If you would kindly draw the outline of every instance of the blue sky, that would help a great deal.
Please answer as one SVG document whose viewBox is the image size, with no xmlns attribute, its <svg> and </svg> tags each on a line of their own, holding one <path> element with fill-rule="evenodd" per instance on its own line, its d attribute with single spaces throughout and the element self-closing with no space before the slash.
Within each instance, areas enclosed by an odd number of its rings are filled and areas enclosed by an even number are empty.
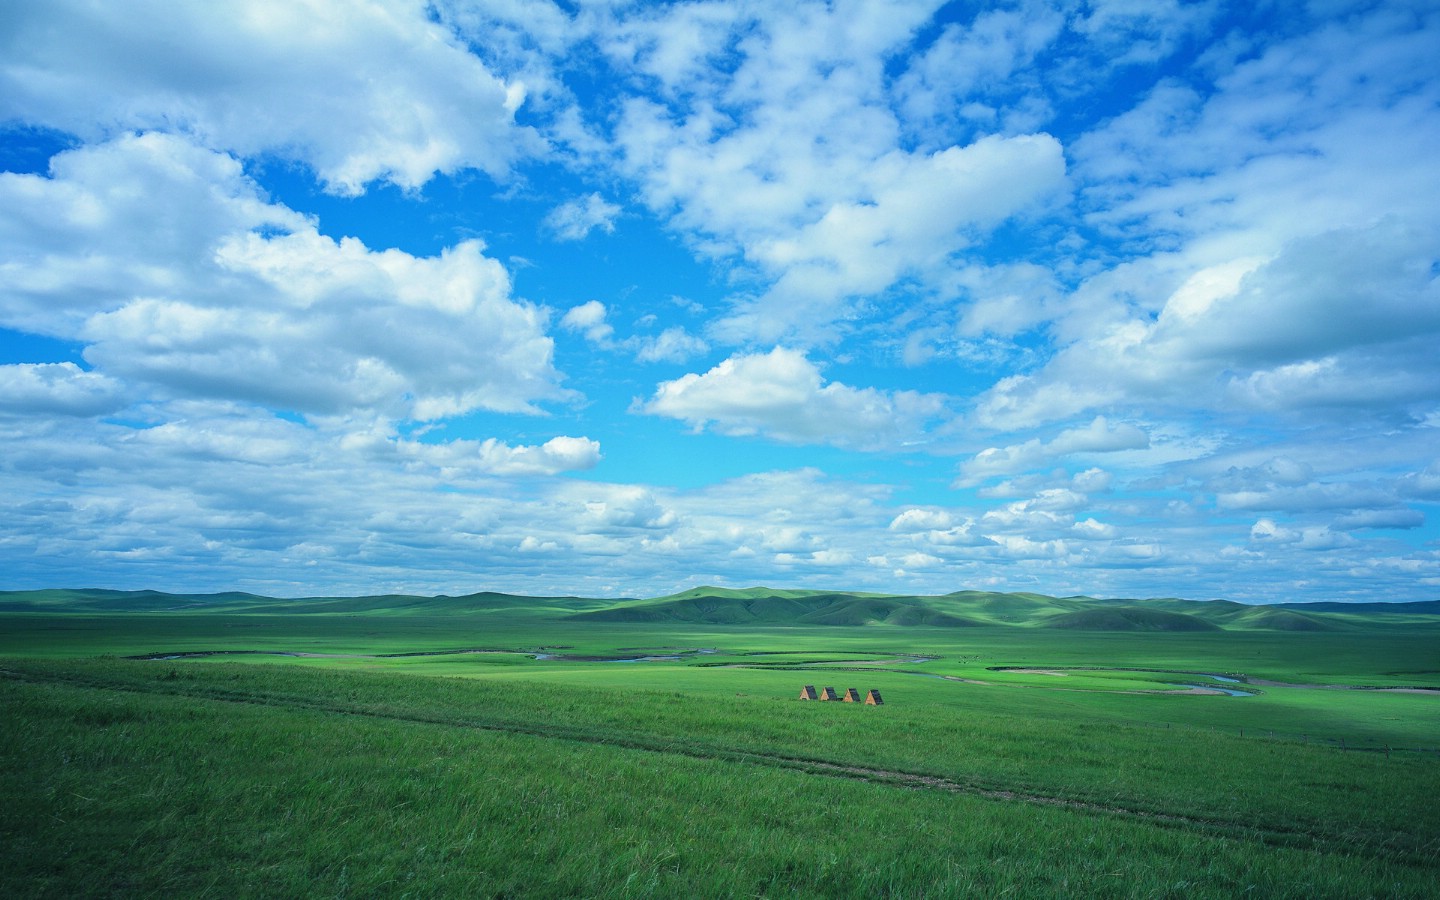
<svg viewBox="0 0 1440 900">
<path fill-rule="evenodd" d="M 1263 601 L 1433 599 L 1440 576 L 1440 13 L 1432 2 L 700 2 L 664 4 L 530 0 L 5 3 L 0 34 L 0 588 L 87 586 L 298 595 L 491 590 L 645 597 L 710 583 L 938 593 L 968 588 Z"/>
</svg>

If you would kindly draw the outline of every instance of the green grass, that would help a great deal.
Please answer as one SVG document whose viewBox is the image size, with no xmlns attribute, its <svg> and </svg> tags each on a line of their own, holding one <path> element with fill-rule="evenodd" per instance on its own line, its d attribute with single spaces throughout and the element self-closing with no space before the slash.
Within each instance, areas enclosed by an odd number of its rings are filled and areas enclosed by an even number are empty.
<svg viewBox="0 0 1440 900">
<path fill-rule="evenodd" d="M 1307 613 L 1335 626 L 1323 632 L 1231 628 L 1248 610 L 1214 606 L 1208 631 L 1074 632 L 1038 624 L 1068 604 L 1035 595 L 969 594 L 927 599 L 927 610 L 1018 622 L 971 627 L 895 625 L 897 598 L 756 590 L 717 597 L 702 592 L 663 599 L 664 609 L 708 610 L 780 600 L 809 610 L 750 625 L 708 621 L 603 622 L 574 614 L 617 605 L 580 598 L 357 598 L 286 602 L 230 595 L 179 611 L 161 594 L 139 598 L 148 612 L 97 612 L 115 597 L 48 595 L 49 611 L 0 613 L 0 894 L 7 896 L 219 895 L 628 896 L 1431 896 L 1440 856 L 1440 692 L 1398 693 L 1375 688 L 1440 687 L 1435 616 L 1396 614 L 1402 628 L 1343 613 Z M 888 703 L 879 708 L 794 700 L 801 684 L 880 689 Z M 1248 678 L 1245 698 L 1166 693 L 1207 679 L 1200 672 Z M 893 624 L 795 625 L 798 617 L 880 613 Z M 1176 601 L 1151 601 L 1140 621 L 1166 623 Z M 180 651 L 218 654 L 172 661 L 123 658 Z M 635 663 L 593 660 L 674 653 L 680 660 Z M 1134 608 L 1129 601 L 1097 606 L 1107 614 Z"/>
<path fill-rule="evenodd" d="M 996 797 L 960 787 L 901 786 L 873 776 L 827 774 L 814 762 L 742 752 L 800 741 L 812 757 L 875 758 L 863 738 L 916 724 L 884 720 L 883 710 L 745 701 L 704 710 L 672 694 L 644 693 L 605 713 L 614 696 L 539 684 L 519 711 L 485 682 L 225 665 L 156 670 L 139 663 L 82 663 L 66 666 L 10 660 L 0 696 L 9 727 L 0 736 L 0 829 L 8 846 L 0 876 L 9 896 L 197 895 L 704 896 L 966 896 L 999 894 L 1113 896 L 1426 896 L 1433 883 L 1435 852 L 1420 833 L 1387 830 L 1379 823 L 1273 829 L 1252 819 L 1253 807 L 1205 818 L 1182 799 L 1161 813 L 1124 809 L 1115 796 L 1090 808 Z M 1367 790 L 1375 779 L 1414 777 L 1410 767 L 1376 772 L 1373 759 L 1357 773 L 1323 767 L 1306 775 L 1322 791 L 1330 778 L 1350 792 Z M 955 749 L 1001 762 L 1000 745 L 1025 737 L 1013 728 Z M 721 736 L 739 718 L 764 725 L 741 743 Z M 703 734 L 676 734 L 675 725 L 711 723 Z M 1242 752 L 1218 739 L 1195 750 Z M 1053 745 L 1029 761 L 1041 766 Z"/>
</svg>

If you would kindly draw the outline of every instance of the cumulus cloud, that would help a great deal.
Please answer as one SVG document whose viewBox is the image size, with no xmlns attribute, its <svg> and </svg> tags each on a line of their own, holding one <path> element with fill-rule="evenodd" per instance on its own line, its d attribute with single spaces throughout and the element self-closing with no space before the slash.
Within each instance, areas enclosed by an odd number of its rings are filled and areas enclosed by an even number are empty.
<svg viewBox="0 0 1440 900">
<path fill-rule="evenodd" d="M 948 511 L 941 509 L 927 509 L 918 507 L 907 509 L 892 519 L 888 527 L 892 530 L 906 532 L 911 532 L 950 528 L 954 522 L 952 516 Z"/>
<path fill-rule="evenodd" d="M 119 382 L 98 373 L 86 371 L 72 363 L 52 364 L 22 364 L 0 365 L 0 414 L 17 415 L 37 415 L 96 416 L 116 412 L 125 405 L 124 389 Z"/>
<path fill-rule="evenodd" d="M 147 133 L 62 153 L 53 160 L 50 177 L 0 173 L 0 273 L 0 325 L 85 342 L 85 357 L 99 372 L 169 395 L 226 398 L 318 415 L 370 412 L 397 418 L 436 419 L 476 410 L 535 411 L 537 401 L 562 398 L 543 311 L 511 298 L 509 274 L 474 241 L 463 242 L 434 257 L 416 257 L 398 250 L 372 251 L 355 238 L 336 240 L 318 233 L 314 222 L 264 199 L 233 158 L 197 147 L 183 138 Z"/>
<path fill-rule="evenodd" d="M 1091 540 L 1106 540 L 1115 538 L 1119 532 L 1114 526 L 1100 522 L 1092 517 L 1084 520 L 1075 522 L 1071 527 L 1071 531 L 1077 538 Z"/>
<path fill-rule="evenodd" d="M 1425 525 L 1425 514 L 1418 509 L 1403 508 L 1361 510 L 1338 517 L 1334 524 L 1335 528 L 1346 531 L 1361 529 L 1413 529 Z"/>
<path fill-rule="evenodd" d="M 884 94 L 885 60 L 928 16 L 919 6 L 871 4 L 839 10 L 817 2 L 701 15 L 686 5 L 618 24 L 601 41 L 613 58 L 646 68 L 662 85 L 657 99 L 636 98 L 625 104 L 616 133 L 626 172 L 642 185 L 642 200 L 709 253 L 741 255 L 767 283 L 767 288 L 737 299 L 735 311 L 714 326 L 716 335 L 731 341 L 823 338 L 870 295 L 884 292 L 903 278 L 932 273 L 998 223 L 1053 195 L 1064 187 L 1064 160 L 1059 143 L 1047 135 L 985 136 L 964 146 L 948 144 L 906 152 L 895 147 L 900 126 Z M 674 45 L 690 48 L 683 63 L 660 50 Z M 714 66 L 695 67 L 701 60 L 720 61 L 729 77 L 717 79 Z"/>
<path fill-rule="evenodd" d="M 558 436 L 540 445 L 511 445 L 494 437 L 481 441 L 459 440 L 437 443 L 395 440 L 386 435 L 373 435 L 368 439 L 352 436 L 347 440 L 351 447 L 367 444 L 378 459 L 383 459 L 393 452 L 408 461 L 419 461 L 452 480 L 478 476 L 501 476 L 551 475 L 594 468 L 601 459 L 600 443 L 584 437 Z"/>
<path fill-rule="evenodd" d="M 1419 499 L 1440 500 L 1440 461 L 1435 461 L 1419 472 L 1408 473 L 1403 479 L 1401 483 L 1405 492 L 1409 496 Z"/>
<path fill-rule="evenodd" d="M 1395 499 L 1393 491 L 1375 484 L 1360 483 L 1314 482 L 1286 486 L 1270 485 L 1257 489 L 1221 492 L 1216 495 L 1216 503 L 1222 509 L 1245 510 L 1271 510 L 1293 512 L 1369 508 L 1392 505 Z"/>
<path fill-rule="evenodd" d="M 0 118 L 11 125 L 6 166 L 39 173 L 41 145 L 65 145 L 44 176 L 0 173 L 0 327 L 11 365 L 0 365 L 1 545 L 12 584 L 98 583 L 280 593 L 503 590 L 633 595 L 713 582 L 941 592 L 966 587 L 1105 595 L 1172 592 L 1243 599 L 1394 599 L 1440 583 L 1435 539 L 1439 229 L 1437 21 L 1394 3 L 1296 5 L 1283 24 L 1182 0 L 976 5 L 891 2 L 584 4 L 316 0 L 287 7 L 245 0 L 212 11 L 139 0 L 116 7 L 61 0 L 12 7 L 0 45 Z M 782 444 L 890 451 L 929 441 L 897 467 L 758 442 L 714 468 L 692 465 L 674 428 L 648 429 L 677 444 L 606 441 L 606 467 L 656 484 L 595 482 L 600 442 L 471 412 L 537 413 L 570 397 L 553 362 L 550 327 L 613 353 L 603 390 L 640 383 L 631 362 L 680 364 L 724 351 L 633 403 L 632 411 Z M 476 233 L 534 272 L 526 303 Z M 565 411 L 574 435 L 614 432 L 593 418 L 613 397 Z M 617 306 L 573 297 L 624 297 L 638 333 L 617 337 Z M 673 267 L 680 248 L 702 265 Z"/>
<path fill-rule="evenodd" d="M 653 530 L 670 528 L 677 523 L 676 513 L 661 504 L 652 493 L 638 486 L 608 486 L 603 489 L 603 498 L 586 501 L 586 528 L 603 533 L 634 529 Z"/>
<path fill-rule="evenodd" d="M 1249 58 L 1228 47 L 1215 47 L 1218 77 L 1209 91 L 1162 80 L 1135 108 L 1082 136 L 1072 147 L 1081 208 L 1093 225 L 1104 230 L 1127 260 L 1088 277 L 1074 289 L 1053 327 L 1059 348 L 1042 369 L 1000 380 L 977 404 L 978 421 L 997 429 L 1033 427 L 1144 397 L 1150 409 L 1258 410 L 1283 414 L 1304 411 L 1344 418 L 1364 409 L 1389 419 L 1422 416 L 1437 372 L 1431 346 L 1440 327 L 1440 300 L 1431 266 L 1437 252 L 1435 208 L 1424 199 L 1440 189 L 1440 173 L 1423 149 L 1440 137 L 1433 111 L 1437 98 L 1433 54 L 1423 47 L 1435 30 L 1379 9 L 1263 45 Z"/>
<path fill-rule="evenodd" d="M 636 354 L 637 361 L 646 363 L 661 362 L 681 363 L 709 351 L 709 345 L 702 339 L 687 332 L 683 327 L 675 326 L 666 329 L 658 335 L 640 339 L 640 347 Z"/>
<path fill-rule="evenodd" d="M 587 438 L 561 436 L 552 439 L 539 446 L 511 446 L 493 438 L 485 440 L 479 447 L 480 466 L 483 471 L 499 475 L 526 474 L 552 474 L 593 468 L 600 460 L 600 444 Z"/>
<path fill-rule="evenodd" d="M 584 239 L 597 228 L 610 235 L 615 229 L 615 220 L 621 211 L 619 206 L 606 201 L 596 192 L 581 198 L 566 202 L 552 211 L 544 221 L 545 226 L 552 231 L 560 241 L 578 241 Z"/>
<path fill-rule="evenodd" d="M 772 341 L 793 333 L 806 333 L 815 322 L 826 323 L 846 314 L 839 300 L 882 293 L 905 276 L 937 269 L 950 255 L 973 242 L 968 230 L 991 226 L 1058 190 L 1063 185 L 1064 163 L 1059 143 L 1047 135 L 1010 138 L 987 137 L 965 148 L 951 147 L 926 157 L 891 156 L 876 161 L 867 174 L 865 194 L 855 199 L 833 203 L 817 220 L 803 224 L 792 233 L 763 238 L 747 248 L 747 255 L 774 277 L 774 284 L 762 295 L 716 325 L 717 334 Z"/>
<path fill-rule="evenodd" d="M 1153 322 L 1130 321 L 1110 324 L 1104 332 L 1062 348 L 1040 372 L 1003 378 L 979 400 L 977 417 L 991 427 L 1024 427 L 1114 405 L 1129 397 L 1146 396 L 1156 409 L 1197 406 L 1214 409 L 1245 407 L 1274 411 L 1373 408 L 1393 410 L 1392 415 L 1416 416 L 1429 400 L 1428 386 L 1440 371 L 1427 346 L 1440 331 L 1440 286 L 1430 273 L 1429 262 L 1440 248 L 1418 222 L 1404 224 L 1390 217 L 1365 228 L 1338 229 L 1288 243 L 1273 257 L 1259 264 L 1248 258 L 1234 263 L 1223 276 L 1204 269 L 1176 289 Z"/>
<path fill-rule="evenodd" d="M 1105 416 L 1098 416 L 1088 425 L 1065 430 L 1047 443 L 1036 438 L 1022 444 L 1001 448 L 987 448 L 961 464 L 957 485 L 972 486 L 990 477 L 1018 473 L 1036 469 L 1066 455 L 1145 449 L 1150 445 L 1149 436 L 1137 426 L 1123 422 L 1112 425 Z"/>
<path fill-rule="evenodd" d="M 541 151 L 543 145 L 529 129 L 515 125 L 514 114 L 525 98 L 525 85 L 497 77 L 449 31 L 428 18 L 422 5 L 363 0 L 339 6 L 319 3 L 275 4 L 252 0 L 204 7 L 143 0 L 117 5 L 60 0 L 43 4 L 23 4 L 8 11 L 6 50 L 0 72 L 0 118 L 28 121 L 96 140 L 126 132 L 159 129 L 183 131 L 210 147 L 249 156 L 271 153 L 308 164 L 332 192 L 355 196 L 373 181 L 387 181 L 408 189 L 419 188 L 435 174 L 475 167 L 501 179 L 517 159 Z"/>
<path fill-rule="evenodd" d="M 678 419 L 699 430 L 708 426 L 728 435 L 761 435 L 787 443 L 818 443 L 867 449 L 896 448 L 906 441 L 920 439 L 926 423 L 944 414 L 945 397 L 908 391 L 888 392 L 825 381 L 818 367 L 799 351 L 778 347 L 767 354 L 735 355 L 703 374 L 691 374 L 659 384 L 653 397 L 638 408 L 641 412 Z"/>
<path fill-rule="evenodd" d="M 1274 519 L 1262 518 L 1255 522 L 1250 531 L 1250 539 L 1253 544 L 1270 544 L 1291 545 L 1300 550 L 1315 551 L 1325 551 L 1352 545 L 1356 542 L 1350 535 L 1332 531 L 1327 526 L 1316 526 L 1293 528 L 1278 524 Z"/>
<path fill-rule="evenodd" d="M 1104 0 L 1088 4 L 1087 13 L 1076 18 L 1073 28 L 1097 43 L 1100 50 L 1111 51 L 1112 64 L 1119 65 L 1154 62 L 1169 55 L 1185 40 L 1210 23 L 1218 13 L 1218 8 L 1211 4 L 1184 3 L 1179 0 L 1162 0 L 1141 4 L 1134 3 L 1129 0 Z"/>
<path fill-rule="evenodd" d="M 1064 489 L 1050 489 L 1039 492 L 1035 497 L 1025 500 L 1012 502 L 986 512 L 981 521 L 984 528 L 1012 531 L 1022 531 L 1033 535 L 1040 532 L 1070 528 L 1074 523 L 1074 513 L 1086 507 L 1090 501 L 1086 496 Z"/>
<path fill-rule="evenodd" d="M 590 300 L 583 304 L 573 307 L 565 313 L 560 322 L 561 327 L 568 331 L 580 333 L 591 343 L 600 346 L 609 346 L 614 333 L 613 327 L 605 321 L 608 313 L 604 304 L 596 300 Z"/>
<path fill-rule="evenodd" d="M 1066 21 L 1063 11 L 1041 3 L 1012 9 L 983 9 L 970 21 L 947 23 L 936 39 L 900 78 L 898 86 L 909 120 L 936 128 L 995 127 L 1010 131 L 1031 126 L 1037 117 L 1048 113 L 1048 104 L 1037 105 L 1025 98 L 1034 85 L 1017 76 L 1026 71 L 1039 53 L 1051 48 L 1063 32 Z"/>
<path fill-rule="evenodd" d="M 954 555 L 957 550 L 994 545 L 994 541 L 978 532 L 976 521 L 970 516 L 961 517 L 949 509 L 913 507 L 905 510 L 891 520 L 888 526 L 890 531 L 906 535 L 917 545 L 925 547 L 927 554 Z"/>
</svg>

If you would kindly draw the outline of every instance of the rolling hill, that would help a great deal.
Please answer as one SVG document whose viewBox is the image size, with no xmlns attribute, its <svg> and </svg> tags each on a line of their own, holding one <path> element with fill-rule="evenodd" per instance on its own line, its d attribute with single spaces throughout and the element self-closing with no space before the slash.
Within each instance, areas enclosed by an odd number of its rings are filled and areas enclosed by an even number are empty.
<svg viewBox="0 0 1440 900">
<path fill-rule="evenodd" d="M 755 590 L 707 593 L 702 589 L 670 597 L 575 614 L 567 618 L 574 621 L 619 622 L 673 622 L 733 625 L 749 624 L 854 626 L 880 624 L 907 626 L 968 627 L 984 623 L 939 610 L 926 603 L 924 598 L 862 594 Z"/>
<path fill-rule="evenodd" d="M 1197 616 L 1160 609 L 1149 609 L 1132 606 L 1123 606 L 1077 610 L 1052 616 L 1041 623 L 1043 627 L 1072 630 L 1103 631 L 1191 632 L 1200 631 L 1220 631 L 1221 627 Z"/>
<path fill-rule="evenodd" d="M 1100 598 L 965 590 L 934 596 L 794 589 L 697 587 L 675 594 L 645 599 L 518 595 L 486 591 L 457 596 L 383 595 L 282 599 L 241 592 L 199 594 L 97 589 L 60 589 L 0 592 L 0 613 L 297 615 L 334 616 L 489 616 L 635 625 L 672 623 L 737 627 L 863 627 L 870 626 L 959 628 L 1000 626 L 1106 632 L 1176 632 L 1231 631 L 1312 632 L 1350 630 L 1361 624 L 1403 628 L 1407 622 L 1431 621 L 1440 614 L 1440 601 L 1376 604 L 1319 603 L 1254 606 L 1221 600 L 1197 601 L 1174 598 Z"/>
</svg>

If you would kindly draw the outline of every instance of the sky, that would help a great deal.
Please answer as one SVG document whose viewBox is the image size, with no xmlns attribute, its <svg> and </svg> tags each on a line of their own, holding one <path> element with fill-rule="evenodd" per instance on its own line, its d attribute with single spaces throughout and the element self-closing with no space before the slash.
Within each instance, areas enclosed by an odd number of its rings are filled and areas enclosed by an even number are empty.
<svg viewBox="0 0 1440 900">
<path fill-rule="evenodd" d="M 547 0 L 0 1 L 0 588 L 94 587 L 296 595 L 500 592 L 652 597 L 703 584 L 932 593 L 970 589 L 1271 602 L 1435 599 L 1440 578 L 1440 6 L 1419 2 L 1110 0 L 993 3 Z"/>
</svg>

